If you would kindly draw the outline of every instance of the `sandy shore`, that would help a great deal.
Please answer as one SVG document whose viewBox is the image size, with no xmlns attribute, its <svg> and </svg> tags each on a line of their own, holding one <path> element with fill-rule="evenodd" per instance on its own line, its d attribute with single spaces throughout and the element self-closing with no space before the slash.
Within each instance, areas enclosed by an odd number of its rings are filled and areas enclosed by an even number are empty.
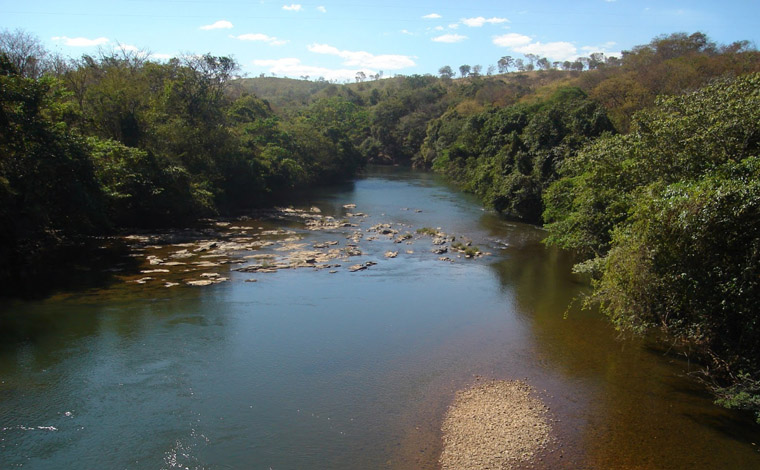
<svg viewBox="0 0 760 470">
<path fill-rule="evenodd" d="M 490 381 L 459 392 L 449 408 L 442 426 L 443 436 L 443 451 L 439 460 L 443 470 L 464 469 L 511 469 L 529 463 L 549 442 L 550 426 L 546 417 L 548 409 L 535 395 L 535 391 L 522 381 Z"/>
</svg>

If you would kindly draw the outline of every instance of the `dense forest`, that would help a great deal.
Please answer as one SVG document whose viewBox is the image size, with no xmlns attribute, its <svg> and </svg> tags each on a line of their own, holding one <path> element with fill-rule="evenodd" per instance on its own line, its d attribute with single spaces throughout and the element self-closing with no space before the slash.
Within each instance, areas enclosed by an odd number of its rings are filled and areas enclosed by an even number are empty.
<svg viewBox="0 0 760 470">
<path fill-rule="evenodd" d="M 270 77 L 240 78 L 234 59 L 209 55 L 180 57 L 163 62 L 149 61 L 145 55 L 118 50 L 72 60 L 52 56 L 25 32 L 3 32 L 0 41 L 0 276 L 8 287 L 23 282 L 22 268 L 50 248 L 84 237 L 126 228 L 175 226 L 206 216 L 269 204 L 295 190 L 354 177 L 366 163 L 404 164 L 439 172 L 505 215 L 547 227 L 547 243 L 573 250 L 579 259 L 575 269 L 589 276 L 594 290 L 585 303 L 598 306 L 622 332 L 664 332 L 663 338 L 703 365 L 701 377 L 724 406 L 754 410 L 760 416 L 760 238 L 760 53 L 746 41 L 718 46 L 701 33 L 660 36 L 613 59 L 596 54 L 565 65 L 530 56 L 527 64 L 505 56 L 483 76 L 481 67 L 460 66 L 458 79 L 450 66 L 441 67 L 438 76 L 357 77 L 351 85 Z"/>
</svg>

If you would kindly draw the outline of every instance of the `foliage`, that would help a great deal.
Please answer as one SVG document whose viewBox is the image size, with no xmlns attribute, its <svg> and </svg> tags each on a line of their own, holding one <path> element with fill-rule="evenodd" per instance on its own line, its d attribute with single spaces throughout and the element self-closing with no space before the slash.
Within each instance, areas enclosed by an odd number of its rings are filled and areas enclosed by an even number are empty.
<svg viewBox="0 0 760 470">
<path fill-rule="evenodd" d="M 718 82 L 694 93 L 660 100 L 656 108 L 635 115 L 631 135 L 603 137 L 587 147 L 565 165 L 562 178 L 552 185 L 545 198 L 550 243 L 577 249 L 593 261 L 581 267 L 592 267 L 595 275 L 593 298 L 618 328 L 641 333 L 658 327 L 697 352 L 707 365 L 724 404 L 749 407 L 759 412 L 757 388 L 741 386 L 760 379 L 760 322 L 756 308 L 760 300 L 760 73 Z"/>
<path fill-rule="evenodd" d="M 425 145 L 426 157 L 433 159 L 432 168 L 448 175 L 465 189 L 478 195 L 485 203 L 501 212 L 530 221 L 539 222 L 542 210 L 542 192 L 557 176 L 557 172 L 563 161 L 579 149 L 586 140 L 613 130 L 602 109 L 591 101 L 578 89 L 559 89 L 550 99 L 530 106 L 520 105 L 498 109 L 493 109 L 465 118 L 452 112 L 430 125 Z"/>
<path fill-rule="evenodd" d="M 65 94 L 58 81 L 52 78 L 35 79 L 23 77 L 6 55 L 0 53 L 0 267 L 0 276 L 6 279 L 14 277 L 19 266 L 35 247 L 58 242 L 63 238 L 74 234 L 93 233 L 104 228 L 107 224 L 103 214 L 103 201 L 86 144 L 81 137 L 73 133 L 59 120 L 70 112 L 61 101 Z"/>
</svg>

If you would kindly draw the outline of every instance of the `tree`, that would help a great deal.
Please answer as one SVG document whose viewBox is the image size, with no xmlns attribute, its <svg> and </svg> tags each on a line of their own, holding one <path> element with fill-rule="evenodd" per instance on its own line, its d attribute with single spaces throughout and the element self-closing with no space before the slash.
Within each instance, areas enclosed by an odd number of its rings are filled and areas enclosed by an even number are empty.
<svg viewBox="0 0 760 470">
<path fill-rule="evenodd" d="M 438 72 L 441 78 L 446 79 L 451 79 L 454 75 L 454 73 L 451 67 L 447 65 L 445 65 L 438 70 Z"/>
<path fill-rule="evenodd" d="M 517 69 L 517 70 L 521 72 L 526 71 L 526 68 L 523 59 L 519 59 L 519 58 L 515 60 L 514 64 Z"/>
<path fill-rule="evenodd" d="M 689 94 L 660 99 L 656 107 L 636 114 L 631 134 L 599 138 L 563 164 L 563 177 L 551 185 L 545 196 L 548 243 L 573 248 L 590 259 L 576 268 L 592 274 L 594 291 L 591 298 L 620 330 L 641 333 L 658 328 L 706 364 L 705 374 L 722 405 L 754 410 L 760 422 L 760 325 L 756 311 L 760 298 L 760 138 L 760 73 L 721 81 Z"/>
<path fill-rule="evenodd" d="M 45 60 L 48 56 L 48 52 L 44 47 L 37 37 L 19 29 L 12 31 L 6 30 L 0 31 L 0 53 L 6 54 L 7 58 L 14 66 L 16 73 L 23 77 L 36 79 L 40 77 L 47 71 L 48 65 Z"/>
<path fill-rule="evenodd" d="M 540 70 L 547 70 L 551 68 L 551 64 L 547 58 L 543 57 L 543 58 L 538 59 L 536 64 Z"/>
<path fill-rule="evenodd" d="M 366 76 L 365 72 L 361 71 L 360 71 L 356 73 L 356 77 L 355 78 L 357 83 L 360 83 L 365 81 L 366 80 Z"/>
<path fill-rule="evenodd" d="M 487 69 L 487 76 L 492 76 L 494 73 L 496 69 L 497 68 L 493 65 L 489 65 Z"/>
<path fill-rule="evenodd" d="M 462 65 L 459 67 L 460 75 L 461 77 L 465 77 L 469 75 L 471 68 L 469 65 Z"/>
<path fill-rule="evenodd" d="M 515 62 L 513 58 L 510 56 L 503 56 L 497 62 L 499 73 L 508 73 L 509 69 L 509 67 L 513 66 Z"/>
<path fill-rule="evenodd" d="M 481 75 L 482 69 L 482 65 L 476 65 L 472 67 L 472 74 L 473 76 L 478 77 Z"/>
<path fill-rule="evenodd" d="M 535 66 L 535 63 L 539 60 L 539 56 L 535 54 L 527 53 L 529 54 L 525 54 L 525 58 L 528 60 L 528 64 L 526 66 L 529 70 L 533 70 Z"/>
</svg>

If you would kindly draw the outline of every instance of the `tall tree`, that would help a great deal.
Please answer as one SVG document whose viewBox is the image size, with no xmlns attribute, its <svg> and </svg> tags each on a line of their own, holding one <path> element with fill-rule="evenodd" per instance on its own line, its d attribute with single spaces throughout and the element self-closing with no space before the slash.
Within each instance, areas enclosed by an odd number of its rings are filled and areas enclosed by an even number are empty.
<svg viewBox="0 0 760 470">
<path fill-rule="evenodd" d="M 509 67 L 513 66 L 515 61 L 514 60 L 511 56 L 504 56 L 499 59 L 497 64 L 498 66 L 499 73 L 508 73 L 509 69 Z"/>
<path fill-rule="evenodd" d="M 48 56 L 48 52 L 36 36 L 19 29 L 12 31 L 6 29 L 0 32 L 0 52 L 4 53 L 15 68 L 16 73 L 27 78 L 40 78 L 47 68 L 46 59 Z"/>
<path fill-rule="evenodd" d="M 460 75 L 461 77 L 465 77 L 469 75 L 471 68 L 470 66 L 465 64 L 466 65 L 462 65 L 459 67 Z"/>
<path fill-rule="evenodd" d="M 450 66 L 446 65 L 437 70 L 441 78 L 448 79 L 452 78 L 454 76 L 454 72 Z"/>
</svg>

